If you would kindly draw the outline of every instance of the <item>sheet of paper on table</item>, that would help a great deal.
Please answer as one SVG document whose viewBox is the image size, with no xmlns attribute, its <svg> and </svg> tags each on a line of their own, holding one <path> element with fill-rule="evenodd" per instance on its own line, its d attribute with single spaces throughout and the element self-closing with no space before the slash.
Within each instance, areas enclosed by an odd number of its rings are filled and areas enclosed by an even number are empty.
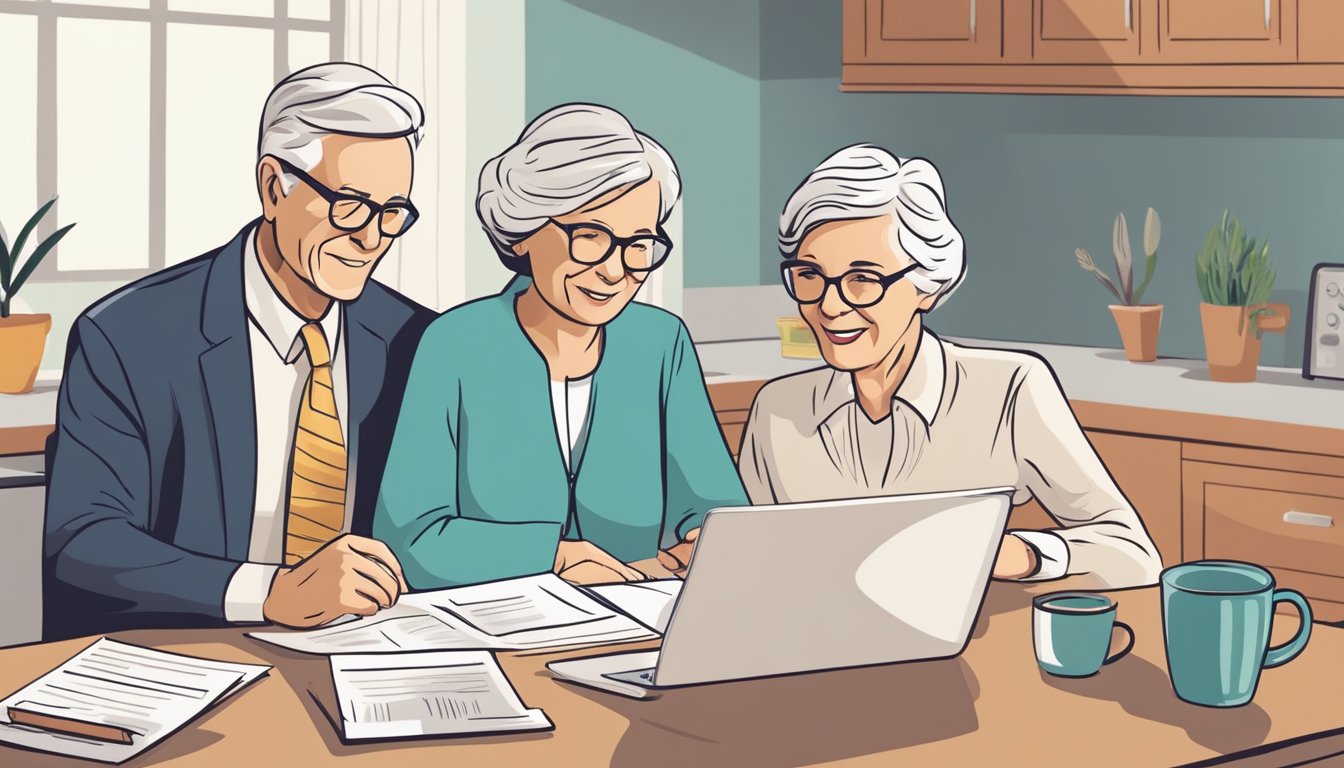
<svg viewBox="0 0 1344 768">
<path fill-rule="evenodd" d="M 300 632 L 265 631 L 248 633 L 251 637 L 296 651 L 318 654 L 355 653 L 385 653 L 414 650 L 524 650 L 601 645 L 657 638 L 649 628 L 618 612 L 550 573 L 477 585 L 403 595 L 395 606 L 371 616 L 325 628 Z"/>
<path fill-rule="evenodd" d="M 388 654 L 351 654 L 330 656 L 330 664 L 346 740 L 388 739 L 430 735 L 463 736 L 552 729 L 553 725 L 541 710 L 527 708 L 489 651 L 446 651 Z"/>
<path fill-rule="evenodd" d="M 644 582 L 624 583 L 590 586 L 584 588 L 621 611 L 661 634 L 665 633 L 676 598 L 684 581 L 674 578 Z"/>
<path fill-rule="evenodd" d="M 148 749 L 227 697 L 266 673 L 270 666 L 232 663 L 161 651 L 101 638 L 66 662 L 0 702 L 0 741 L 31 749 L 111 763 L 122 763 Z M 53 721 L 87 725 L 99 730 L 125 732 L 130 736 L 127 744 L 14 724 L 10 718 L 13 710 Z"/>
</svg>

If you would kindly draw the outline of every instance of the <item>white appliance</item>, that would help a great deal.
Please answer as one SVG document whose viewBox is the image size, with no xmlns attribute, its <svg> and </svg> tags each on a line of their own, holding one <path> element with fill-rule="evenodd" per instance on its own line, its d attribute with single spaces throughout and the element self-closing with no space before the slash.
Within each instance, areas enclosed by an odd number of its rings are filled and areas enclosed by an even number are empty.
<svg viewBox="0 0 1344 768">
<path fill-rule="evenodd" d="M 1344 348 L 1341 344 L 1341 336 L 1344 332 L 1344 263 L 1321 263 L 1313 269 L 1308 299 L 1307 325 L 1303 368 L 1303 376 L 1307 379 L 1324 378 L 1344 380 Z"/>
</svg>

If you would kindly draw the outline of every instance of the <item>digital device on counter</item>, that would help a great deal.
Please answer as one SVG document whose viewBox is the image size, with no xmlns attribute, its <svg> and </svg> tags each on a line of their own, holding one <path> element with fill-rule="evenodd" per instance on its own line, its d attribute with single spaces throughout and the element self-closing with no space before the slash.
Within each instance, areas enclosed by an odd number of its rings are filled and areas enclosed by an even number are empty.
<svg viewBox="0 0 1344 768">
<path fill-rule="evenodd" d="M 1322 263 L 1314 266 L 1308 296 L 1307 326 L 1303 364 L 1303 376 L 1307 379 L 1323 378 L 1344 380 L 1344 349 L 1341 345 L 1341 335 L 1344 329 L 1344 263 Z"/>
</svg>

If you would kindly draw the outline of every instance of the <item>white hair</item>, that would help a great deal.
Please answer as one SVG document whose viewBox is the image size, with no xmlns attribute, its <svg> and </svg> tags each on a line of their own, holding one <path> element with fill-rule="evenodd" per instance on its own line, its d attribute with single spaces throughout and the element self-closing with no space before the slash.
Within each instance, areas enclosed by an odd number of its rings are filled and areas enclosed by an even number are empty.
<svg viewBox="0 0 1344 768">
<path fill-rule="evenodd" d="M 600 105 L 576 103 L 554 107 L 531 122 L 509 148 L 485 163 L 480 173 L 476 207 L 479 220 L 504 264 L 520 274 L 530 274 L 530 266 L 511 249 L 545 226 L 549 219 L 572 213 L 619 188 L 655 179 L 660 187 L 659 223 L 665 222 L 680 196 L 680 178 L 673 159 L 658 142 L 638 131 L 616 110 Z"/>
<path fill-rule="evenodd" d="M 277 84 L 268 97 L 261 118 L 258 145 L 258 161 L 269 155 L 284 160 L 305 171 L 313 170 L 322 160 L 321 137 L 332 134 L 376 138 L 408 137 L 414 150 L 423 137 L 424 110 L 413 95 L 395 86 L 373 69 L 347 62 L 331 62 L 312 66 L 293 73 Z M 286 194 L 296 181 L 290 174 L 282 174 L 282 186 Z"/>
<path fill-rule="evenodd" d="M 887 215 L 892 216 L 891 241 L 920 265 L 908 277 L 921 293 L 938 295 L 934 307 L 942 303 L 962 281 L 966 270 L 964 240 L 948 214 L 943 182 L 934 164 L 922 158 L 903 159 L 871 144 L 858 144 L 839 150 L 816 167 L 790 196 L 779 219 L 778 245 L 785 258 L 793 258 L 806 235 L 817 227 L 832 221 L 864 219 Z"/>
</svg>

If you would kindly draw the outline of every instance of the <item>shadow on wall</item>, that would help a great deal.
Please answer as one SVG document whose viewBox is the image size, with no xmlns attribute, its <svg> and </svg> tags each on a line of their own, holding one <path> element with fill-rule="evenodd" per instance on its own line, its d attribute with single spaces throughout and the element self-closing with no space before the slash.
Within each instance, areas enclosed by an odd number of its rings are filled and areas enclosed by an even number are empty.
<svg viewBox="0 0 1344 768">
<path fill-rule="evenodd" d="M 768 0 L 629 0 L 563 0 L 568 4 L 661 40 L 752 78 L 760 79 L 760 16 L 764 6 L 776 5 Z M 600 41 L 575 41 L 583 45 L 600 45 Z"/>
</svg>

